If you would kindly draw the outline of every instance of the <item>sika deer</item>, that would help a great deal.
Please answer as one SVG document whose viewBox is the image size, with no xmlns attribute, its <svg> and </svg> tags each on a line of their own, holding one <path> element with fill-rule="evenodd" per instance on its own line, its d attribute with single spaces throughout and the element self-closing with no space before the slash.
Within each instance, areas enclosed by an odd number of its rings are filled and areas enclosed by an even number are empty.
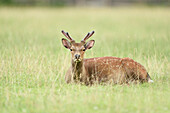
<svg viewBox="0 0 170 113">
<path fill-rule="evenodd" d="M 86 43 L 86 40 L 90 38 L 94 33 L 94 31 L 93 30 L 90 34 L 89 32 L 85 37 L 80 43 L 76 43 L 70 36 L 67 32 L 62 31 L 62 32 L 69 41 L 63 38 L 62 40 L 62 44 L 63 44 L 65 48 L 69 49 L 71 52 L 72 57 L 71 66 L 67 72 L 65 76 L 65 79 L 67 83 L 74 82 L 78 82 L 83 83 L 87 85 L 90 85 L 96 82 L 99 83 L 112 83 L 116 84 L 118 83 L 120 84 L 132 82 L 142 82 L 140 83 L 147 82 L 153 82 L 150 77 L 145 68 L 140 64 L 133 60 L 129 58 L 106 57 L 102 57 L 94 58 L 84 59 L 84 55 L 85 51 L 93 47 L 93 46 L 95 42 L 94 40 L 91 40 Z"/>
</svg>

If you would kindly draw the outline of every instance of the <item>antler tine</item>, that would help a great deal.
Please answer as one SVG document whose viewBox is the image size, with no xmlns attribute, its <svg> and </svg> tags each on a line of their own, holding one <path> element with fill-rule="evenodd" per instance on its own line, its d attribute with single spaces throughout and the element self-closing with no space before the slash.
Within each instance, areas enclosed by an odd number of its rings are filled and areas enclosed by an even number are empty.
<svg viewBox="0 0 170 113">
<path fill-rule="evenodd" d="M 82 41 L 84 41 L 84 42 L 91 37 L 94 33 L 94 31 L 90 32 L 92 33 L 88 33 Z"/>
<path fill-rule="evenodd" d="M 94 31 L 92 31 L 89 36 L 89 39 L 94 33 Z"/>
<path fill-rule="evenodd" d="M 73 40 L 69 34 L 70 33 L 66 32 L 67 35 L 72 42 Z"/>
<path fill-rule="evenodd" d="M 88 31 L 87 35 L 81 40 L 83 41 L 87 40 L 87 39 L 90 34 Z"/>
<path fill-rule="evenodd" d="M 64 32 L 64 30 L 60 31 L 63 33 L 65 37 L 71 41 L 74 41 L 70 36 L 68 33 L 69 32 Z"/>
</svg>

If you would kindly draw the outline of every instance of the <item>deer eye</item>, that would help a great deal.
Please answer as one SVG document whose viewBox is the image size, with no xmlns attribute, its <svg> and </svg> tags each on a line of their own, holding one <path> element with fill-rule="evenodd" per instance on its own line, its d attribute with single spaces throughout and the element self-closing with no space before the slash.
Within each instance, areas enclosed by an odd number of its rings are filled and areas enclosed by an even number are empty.
<svg viewBox="0 0 170 113">
<path fill-rule="evenodd" d="M 72 51 L 72 49 L 69 50 Z"/>
<path fill-rule="evenodd" d="M 86 49 L 83 49 L 84 52 Z"/>
</svg>

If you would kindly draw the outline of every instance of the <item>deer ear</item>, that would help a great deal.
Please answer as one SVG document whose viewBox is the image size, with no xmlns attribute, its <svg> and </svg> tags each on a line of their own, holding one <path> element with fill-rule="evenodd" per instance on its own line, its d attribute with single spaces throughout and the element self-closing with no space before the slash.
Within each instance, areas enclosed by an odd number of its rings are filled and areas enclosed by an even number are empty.
<svg viewBox="0 0 170 113">
<path fill-rule="evenodd" d="M 63 38 L 62 39 L 62 43 L 65 48 L 70 49 L 71 47 L 71 43 L 67 40 Z"/>
<path fill-rule="evenodd" d="M 89 41 L 84 45 L 85 49 L 91 49 L 93 46 L 95 42 L 94 40 L 91 40 Z"/>
</svg>

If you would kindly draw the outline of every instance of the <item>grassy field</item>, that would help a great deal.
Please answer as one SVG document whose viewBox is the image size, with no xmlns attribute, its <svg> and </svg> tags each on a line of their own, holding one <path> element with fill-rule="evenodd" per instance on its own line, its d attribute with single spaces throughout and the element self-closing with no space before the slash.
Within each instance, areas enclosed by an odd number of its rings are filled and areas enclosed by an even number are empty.
<svg viewBox="0 0 170 113">
<path fill-rule="evenodd" d="M 119 7 L 115 8 L 35 8 L 15 8 L 1 7 L 0 10 L 0 113 L 56 113 L 112 113 L 170 113 L 170 12 L 170 8 L 153 8 L 142 7 L 138 8 L 134 7 L 128 8 Z M 96 43 L 92 49 L 86 52 L 85 58 L 106 56 L 129 57 L 139 62 L 146 67 L 151 77 L 155 82 L 152 84 L 128 85 L 105 85 L 86 86 L 73 84 L 69 85 L 65 83 L 64 78 L 65 73 L 71 64 L 71 54 L 61 45 L 61 40 L 64 36 L 61 34 L 61 30 L 68 31 L 73 38 L 79 41 L 89 32 L 93 30 L 97 31 L 91 39 L 95 39 Z"/>
</svg>

